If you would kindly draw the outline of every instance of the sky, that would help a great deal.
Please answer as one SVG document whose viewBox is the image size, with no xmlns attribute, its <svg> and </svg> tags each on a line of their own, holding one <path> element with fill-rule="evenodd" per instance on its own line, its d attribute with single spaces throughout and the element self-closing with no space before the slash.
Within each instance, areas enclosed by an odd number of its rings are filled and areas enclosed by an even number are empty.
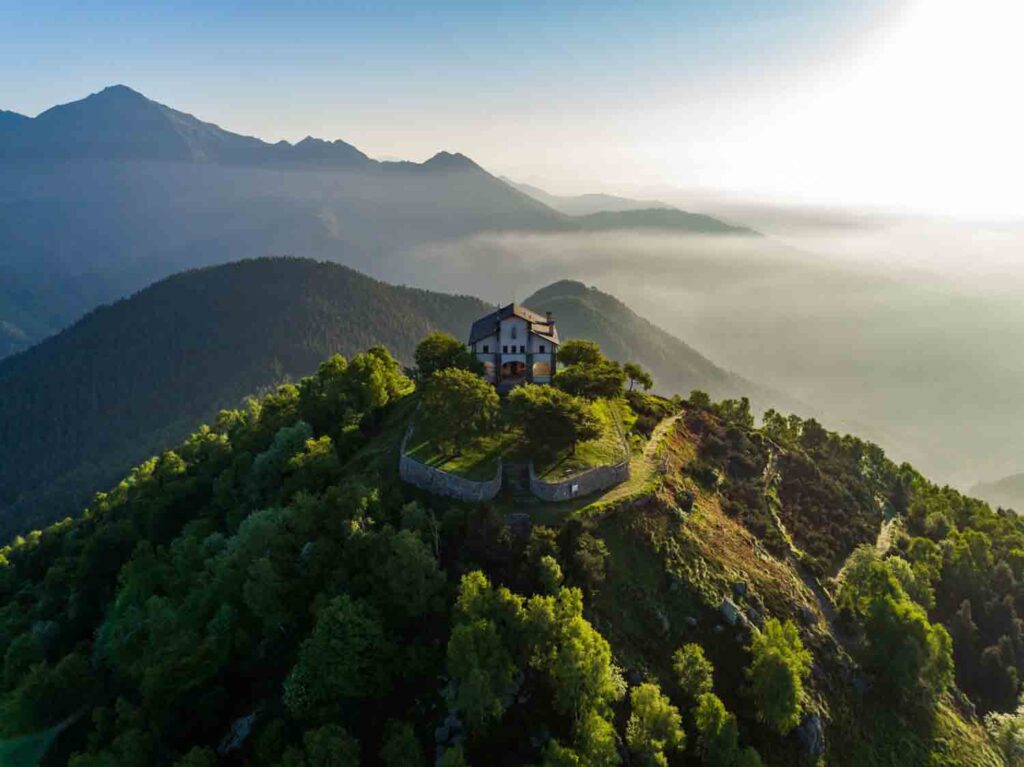
<svg viewBox="0 0 1024 767">
<path fill-rule="evenodd" d="M 223 1 L 160 3 L 117 0 L 0 1 L 0 107 L 31 115 L 118 82 L 226 128 L 266 139 L 342 138 L 375 157 L 423 160 L 439 150 L 462 151 L 493 172 L 565 193 L 657 188 L 704 191 L 809 205 L 845 205 L 996 221 L 1024 219 L 1024 101 L 1019 94 L 1024 62 L 1024 4 L 1018 0 L 831 0 L 684 2 L 306 2 Z"/>
</svg>

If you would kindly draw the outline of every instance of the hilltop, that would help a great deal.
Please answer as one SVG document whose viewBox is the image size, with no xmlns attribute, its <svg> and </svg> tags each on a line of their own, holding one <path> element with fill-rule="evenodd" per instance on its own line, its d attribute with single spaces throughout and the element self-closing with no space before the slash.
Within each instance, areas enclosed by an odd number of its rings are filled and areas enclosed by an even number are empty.
<svg viewBox="0 0 1024 767">
<path fill-rule="evenodd" d="M 311 373 L 319 360 L 333 353 L 351 354 L 375 344 L 385 344 L 403 364 L 411 364 L 414 345 L 431 330 L 443 330 L 463 340 L 471 323 L 492 308 L 478 299 L 389 285 L 339 265 L 291 258 L 246 260 L 177 274 L 115 304 L 96 309 L 73 326 L 23 353 L 0 362 L 0 539 L 78 511 L 93 495 L 148 455 L 167 448 L 223 408 L 237 407 L 244 396 Z M 674 338 L 644 321 L 615 299 L 590 288 L 586 302 L 566 299 L 559 283 L 529 299 L 564 315 L 564 332 L 598 341 L 623 359 L 635 360 L 651 369 L 662 392 L 700 388 L 724 397 L 745 389 L 748 383 L 714 365 Z M 766 393 L 759 401 L 782 402 Z"/>
<path fill-rule="evenodd" d="M 276 389 L 136 468 L 78 518 L 31 535 L 0 551 L 0 650 L 6 658 L 0 689 L 1 751 L 46 752 L 45 764 L 102 765 L 322 764 L 457 765 L 664 764 L 996 767 L 1003 763 L 975 712 L 1013 710 L 1017 689 L 1016 615 L 1024 524 L 894 464 L 875 445 L 827 431 L 814 421 L 773 414 L 757 429 L 745 400 L 712 403 L 704 394 L 661 405 L 675 410 L 644 437 L 636 483 L 581 502 L 516 508 L 514 498 L 484 505 L 461 505 L 404 486 L 395 477 L 399 445 L 419 398 L 389 354 L 374 348 L 349 360 L 333 357 L 308 379 Z M 508 509 L 529 521 L 509 529 Z"/>
</svg>

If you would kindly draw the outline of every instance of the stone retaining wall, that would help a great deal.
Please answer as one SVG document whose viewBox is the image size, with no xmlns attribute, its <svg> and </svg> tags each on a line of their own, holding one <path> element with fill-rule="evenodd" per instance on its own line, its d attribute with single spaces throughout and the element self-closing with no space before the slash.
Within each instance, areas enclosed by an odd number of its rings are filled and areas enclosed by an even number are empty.
<svg viewBox="0 0 1024 767">
<path fill-rule="evenodd" d="M 530 488 L 532 493 L 543 501 L 552 502 L 562 501 L 595 493 L 626 481 L 630 476 L 630 463 L 628 459 L 618 464 L 596 467 L 582 472 L 567 479 L 556 482 L 546 482 L 537 477 L 531 461 L 530 467 Z"/>
<path fill-rule="evenodd" d="M 502 464 L 500 459 L 495 479 L 483 481 L 469 480 L 419 462 L 406 454 L 406 446 L 412 432 L 411 425 L 407 430 L 402 442 L 399 469 L 401 480 L 434 494 L 454 498 L 468 502 L 479 502 L 493 499 L 500 490 L 502 483 Z"/>
</svg>

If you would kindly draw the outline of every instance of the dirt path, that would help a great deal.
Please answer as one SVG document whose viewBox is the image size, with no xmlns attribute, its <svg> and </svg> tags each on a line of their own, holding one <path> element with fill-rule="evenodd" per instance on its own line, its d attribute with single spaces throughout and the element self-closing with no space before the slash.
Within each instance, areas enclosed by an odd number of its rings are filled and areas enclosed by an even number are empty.
<svg viewBox="0 0 1024 767">
<path fill-rule="evenodd" d="M 779 478 L 775 466 L 776 451 L 771 450 L 763 475 L 764 483 L 764 498 L 767 509 L 787 544 L 786 554 L 784 558 L 813 596 L 828 631 L 845 650 L 849 651 L 849 637 L 839 624 L 835 607 L 830 596 L 822 586 L 818 579 L 801 561 L 802 552 L 796 545 L 778 513 L 772 495 L 774 484 Z"/>
</svg>

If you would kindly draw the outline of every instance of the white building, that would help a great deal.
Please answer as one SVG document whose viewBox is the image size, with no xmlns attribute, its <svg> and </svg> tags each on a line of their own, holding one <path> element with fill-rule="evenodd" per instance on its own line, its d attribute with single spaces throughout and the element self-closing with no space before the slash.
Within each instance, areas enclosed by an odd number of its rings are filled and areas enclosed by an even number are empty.
<svg viewBox="0 0 1024 767">
<path fill-rule="evenodd" d="M 517 304 L 508 304 L 474 322 L 470 331 L 469 348 L 484 366 L 486 379 L 496 385 L 501 392 L 526 382 L 549 384 L 556 372 L 556 357 L 559 341 L 555 323 L 550 312 L 543 316 Z"/>
</svg>

